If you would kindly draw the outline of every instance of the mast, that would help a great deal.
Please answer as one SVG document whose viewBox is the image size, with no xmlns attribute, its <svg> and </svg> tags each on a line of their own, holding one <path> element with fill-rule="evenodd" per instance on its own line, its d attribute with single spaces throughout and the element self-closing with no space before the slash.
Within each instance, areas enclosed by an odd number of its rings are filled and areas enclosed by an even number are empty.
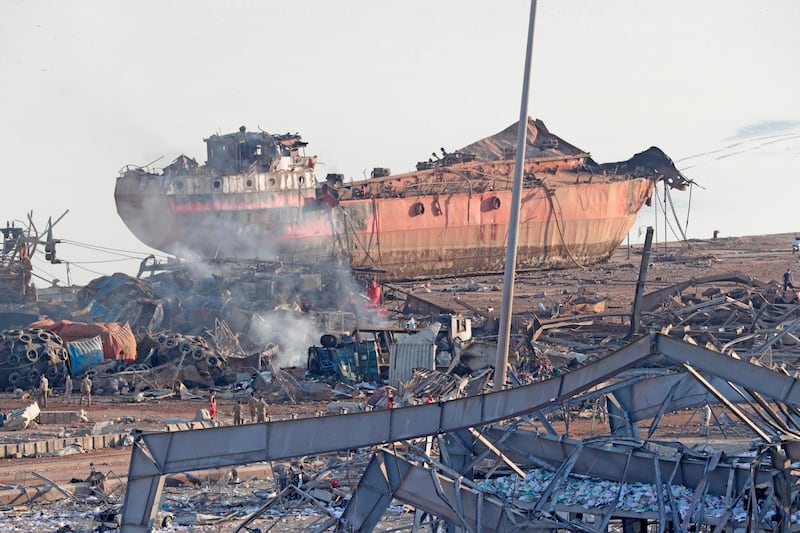
<svg viewBox="0 0 800 533">
<path fill-rule="evenodd" d="M 527 140 L 528 120 L 528 97 L 532 56 L 536 0 L 531 0 L 525 63 L 524 71 L 516 154 L 507 250 L 505 265 L 503 289 L 494 379 L 494 390 L 499 391 L 504 389 L 508 355 L 511 319 L 514 291 L 514 279 L 516 267 L 517 244 L 521 198 L 521 190 Z"/>
</svg>

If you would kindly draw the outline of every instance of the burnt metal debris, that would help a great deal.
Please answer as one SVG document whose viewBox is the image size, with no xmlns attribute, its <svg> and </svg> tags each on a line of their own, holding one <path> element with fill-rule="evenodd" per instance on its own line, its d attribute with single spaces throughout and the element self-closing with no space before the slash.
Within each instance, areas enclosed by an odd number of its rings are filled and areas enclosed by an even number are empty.
<svg viewBox="0 0 800 533">
<path fill-rule="evenodd" d="M 658 333 L 649 333 L 620 349 L 567 372 L 504 391 L 365 412 L 172 433 L 150 433 L 139 436 L 134 445 L 121 530 L 144 531 L 158 504 L 165 476 L 182 471 L 311 456 L 377 446 L 341 517 L 327 521 L 323 530 L 372 531 L 394 498 L 437 520 L 471 531 L 578 529 L 606 530 L 611 522 L 642 529 L 648 521 L 682 530 L 696 527 L 790 531 L 797 525 L 796 482 L 792 466 L 800 457 L 796 377 Z M 658 438 L 658 423 L 672 410 L 710 407 L 716 425 L 735 418 L 748 432 L 744 439 L 726 441 L 723 448 L 693 448 L 685 443 Z M 554 430 L 558 413 L 572 418 L 599 397 L 606 398 L 608 429 L 596 426 L 594 435 L 581 441 Z M 438 455 L 425 448 L 429 435 L 438 443 Z M 637 425 L 642 420 L 653 420 L 644 437 Z"/>
<path fill-rule="evenodd" d="M 796 381 L 800 311 L 796 293 L 737 272 L 695 278 L 642 295 L 638 338 L 628 339 L 631 313 L 612 306 L 588 284 L 540 299 L 543 304 L 512 318 L 511 366 L 502 373 L 511 389 L 489 395 L 497 320 L 493 309 L 469 304 L 467 294 L 493 289 L 474 281 L 461 281 L 446 290 L 426 292 L 398 284 L 383 284 L 385 305 L 393 310 L 375 326 L 376 309 L 367 307 L 358 282 L 349 286 L 338 271 L 300 270 L 273 263 L 221 262 L 214 275 L 196 275 L 187 264 L 160 270 L 144 268 L 142 279 L 119 275 L 98 279 L 77 294 L 72 306 L 39 301 L 21 307 L 31 315 L 130 324 L 137 341 L 136 361 L 107 360 L 91 369 L 97 388 L 109 393 L 171 395 L 178 384 L 231 391 L 236 399 L 253 387 L 274 401 L 343 399 L 312 418 L 295 417 L 239 426 L 205 423 L 206 429 L 141 434 L 135 437 L 121 522 L 122 531 L 145 531 L 158 524 L 157 506 L 166 491 L 177 518 L 198 503 L 195 487 L 176 497 L 170 479 L 201 468 L 229 468 L 252 463 L 269 472 L 258 488 L 236 497 L 250 504 L 232 508 L 210 498 L 188 524 L 236 522 L 240 530 L 291 517 L 297 510 L 316 516 L 315 530 L 370 531 L 405 505 L 409 528 L 436 528 L 445 523 L 469 531 L 643 529 L 650 523 L 662 530 L 795 530 L 798 514 L 794 466 L 799 454 L 800 417 Z M 33 344 L 45 373 L 60 363 L 65 343 L 21 323 L 3 331 L 0 371 L 8 383 L 8 358 L 24 345 L 26 358 Z M 300 368 L 282 368 L 276 361 L 285 347 L 256 334 L 259 326 L 298 315 L 311 320 L 322 334 L 293 350 L 300 356 Z M 348 363 L 333 372 L 314 372 L 308 357 L 322 347 Z M 686 415 L 677 427 L 669 416 L 677 410 Z M 219 488 L 238 487 L 229 476 Z"/>
<path fill-rule="evenodd" d="M 800 458 L 800 398 L 797 394 L 795 373 L 800 317 L 797 296 L 736 272 L 691 280 L 644 295 L 641 316 L 643 335 L 625 342 L 629 327 L 618 313 L 588 312 L 577 298 L 565 298 L 549 318 L 518 317 L 514 346 L 520 360 L 505 375 L 514 388 L 485 395 L 488 373 L 473 372 L 470 389 L 451 372 L 417 369 L 392 404 L 373 402 L 372 409 L 347 411 L 347 415 L 286 420 L 246 426 L 211 428 L 197 432 L 140 435 L 134 446 L 122 531 L 145 531 L 166 475 L 186 470 L 317 456 L 358 448 L 371 457 L 340 516 L 322 512 L 316 531 L 372 531 L 383 518 L 392 500 L 416 508 L 415 526 L 447 524 L 468 531 L 606 530 L 617 525 L 627 530 L 645 530 L 651 522 L 660 530 L 796 530 L 800 521 L 794 465 Z M 679 428 L 661 427 L 673 411 L 696 413 Z M 547 359 L 551 367 L 526 373 L 525 359 Z M 580 422 L 592 419 L 588 438 L 571 438 Z M 477 367 L 481 358 L 479 349 L 469 360 Z M 459 353 L 469 353 L 469 341 Z"/>
</svg>

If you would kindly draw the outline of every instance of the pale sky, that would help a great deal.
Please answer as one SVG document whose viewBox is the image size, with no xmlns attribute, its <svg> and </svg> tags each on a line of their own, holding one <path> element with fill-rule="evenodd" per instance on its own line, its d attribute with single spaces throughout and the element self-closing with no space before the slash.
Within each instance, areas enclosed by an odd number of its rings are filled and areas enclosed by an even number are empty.
<svg viewBox="0 0 800 533">
<path fill-rule="evenodd" d="M 337 172 L 360 178 L 376 165 L 406 172 L 438 148 L 455 149 L 502 130 L 518 119 L 529 3 L 522 1 L 216 1 L 73 1 L 3 0 L 0 6 L 0 142 L 3 164 L 0 222 L 24 219 L 30 210 L 38 227 L 70 210 L 56 228 L 60 257 L 71 262 L 71 282 L 82 284 L 115 270 L 134 274 L 147 249 L 128 230 L 116 213 L 113 192 L 118 170 L 127 164 L 164 166 L 182 153 L 205 161 L 204 136 L 235 131 L 241 125 L 274 133 L 299 132 L 322 163 L 317 173 Z M 529 115 L 542 119 L 551 131 L 590 153 L 599 162 L 622 160 L 652 145 L 660 147 L 702 187 L 692 192 L 688 237 L 707 238 L 718 228 L 723 236 L 799 232 L 800 157 L 800 2 L 793 0 L 634 1 L 539 0 L 537 10 Z M 35 260 L 38 274 L 66 281 L 66 268 Z M 633 241 L 656 214 L 650 209 L 630 232 Z M 688 193 L 673 194 L 681 219 L 687 217 Z M 86 246 L 138 252 L 121 256 L 91 250 Z"/>
</svg>

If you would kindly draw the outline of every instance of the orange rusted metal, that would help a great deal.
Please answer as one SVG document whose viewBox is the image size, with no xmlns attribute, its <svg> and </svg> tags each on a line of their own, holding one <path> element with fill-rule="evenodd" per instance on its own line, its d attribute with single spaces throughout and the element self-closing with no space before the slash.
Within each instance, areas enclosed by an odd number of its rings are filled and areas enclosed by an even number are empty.
<svg viewBox="0 0 800 533">
<path fill-rule="evenodd" d="M 208 139 L 210 161 L 204 166 L 189 164 L 183 155 L 161 173 L 130 167 L 118 178 L 115 193 L 118 212 L 128 226 L 145 244 L 170 253 L 267 259 L 316 264 L 328 259 L 347 260 L 354 268 L 378 271 L 386 279 L 411 279 L 502 271 L 508 230 L 516 125 L 453 153 L 445 152 L 417 164 L 416 172 L 392 176 L 387 169 L 375 169 L 371 179 L 347 183 L 338 175 L 329 175 L 323 184 L 314 175 L 315 158 L 299 155 L 300 140 L 245 132 Z M 626 236 L 640 209 L 661 179 L 674 187 L 682 187 L 686 181 L 663 152 L 653 147 L 622 163 L 596 164 L 587 153 L 549 133 L 542 122 L 529 120 L 517 258 L 519 269 L 549 268 L 596 262 L 607 258 Z M 211 160 L 213 154 L 237 154 L 231 160 Z M 227 153 L 216 145 L 230 143 Z M 257 154 L 246 151 L 257 145 Z"/>
</svg>

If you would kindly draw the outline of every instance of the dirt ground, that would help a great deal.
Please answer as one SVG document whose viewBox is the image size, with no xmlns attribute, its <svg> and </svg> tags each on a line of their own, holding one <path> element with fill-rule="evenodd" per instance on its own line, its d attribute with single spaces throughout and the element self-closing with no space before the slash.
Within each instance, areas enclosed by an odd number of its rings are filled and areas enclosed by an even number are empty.
<svg viewBox="0 0 800 533">
<path fill-rule="evenodd" d="M 694 240 L 687 244 L 654 244 L 649 263 L 645 292 L 686 280 L 725 272 L 740 271 L 761 281 L 778 283 L 787 267 L 799 271 L 796 277 L 800 282 L 800 254 L 791 253 L 792 234 Z M 537 309 L 583 288 L 609 299 L 607 311 L 629 312 L 639 273 L 641 245 L 620 248 L 608 263 L 584 268 L 520 273 L 516 282 L 514 312 L 519 313 Z M 207 407 L 206 392 L 199 392 L 205 397 L 195 400 L 167 399 L 142 403 L 130 403 L 115 397 L 95 396 L 92 407 L 85 409 L 90 422 L 74 427 L 39 426 L 20 432 L 0 432 L 0 442 L 30 441 L 86 433 L 95 421 L 127 420 L 126 426 L 146 430 L 161 430 L 166 423 L 193 419 L 197 411 Z M 0 486 L 35 484 L 30 472 L 35 471 L 58 483 L 66 483 L 74 479 L 83 479 L 90 473 L 90 464 L 100 471 L 126 476 L 131 452 L 129 446 L 67 456 L 12 459 L 0 459 Z M 401 290 L 415 293 L 432 302 L 460 313 L 470 314 L 459 300 L 488 313 L 499 312 L 501 301 L 502 275 L 444 279 L 423 283 L 397 284 Z M 271 404 L 269 416 L 281 417 L 293 414 L 310 414 L 325 410 L 327 402 L 309 402 L 298 404 Z M 231 424 L 234 400 L 224 396 L 218 400 L 219 421 Z M 27 405 L 29 401 L 16 399 L 6 392 L 0 395 L 0 412 Z M 52 397 L 47 410 L 78 410 L 74 396 L 72 405 L 64 405 L 60 397 Z M 665 423 L 679 429 L 688 423 L 692 413 L 683 413 Z M 583 433 L 591 431 L 590 421 L 576 423 L 572 431 Z M 480 290 L 459 290 L 469 284 Z M 394 317 L 403 321 L 407 317 Z"/>
<path fill-rule="evenodd" d="M 71 427 L 40 425 L 23 431 L 0 432 L 0 442 L 21 442 L 84 434 L 97 422 L 124 420 L 127 428 L 135 428 L 144 431 L 159 431 L 164 429 L 165 424 L 193 420 L 199 410 L 207 408 L 207 399 L 190 400 L 168 399 L 134 403 L 124 402 L 115 398 L 94 395 L 91 407 L 77 405 L 74 398 L 71 405 L 65 405 L 59 396 L 50 398 L 46 411 L 68 411 L 85 410 L 89 422 L 77 424 Z M 102 449 L 83 454 L 13 459 L 0 459 L 0 485 L 18 483 L 24 479 L 33 480 L 28 474 L 33 470 L 58 483 L 66 483 L 74 478 L 83 479 L 90 473 L 90 464 L 103 473 L 110 470 L 120 476 L 126 476 L 131 452 L 130 447 Z M 327 402 L 305 402 L 298 404 L 270 404 L 269 415 L 276 418 L 288 417 L 292 414 L 309 415 L 325 410 Z M 219 398 L 217 422 L 232 425 L 234 400 Z M 4 410 L 27 406 L 31 401 L 14 399 L 10 393 L 1 393 L 0 398 L 0 409 Z"/>
<path fill-rule="evenodd" d="M 788 267 L 794 271 L 796 280 L 800 278 L 800 254 L 792 254 L 791 246 L 794 233 L 699 240 L 692 240 L 687 243 L 654 243 L 651 249 L 645 287 L 645 293 L 683 281 L 716 274 L 739 271 L 764 283 L 780 284 L 784 272 Z M 536 271 L 518 273 L 515 284 L 513 313 L 524 313 L 538 308 L 540 303 L 547 306 L 569 294 L 576 294 L 581 288 L 608 299 L 607 310 L 629 312 L 634 296 L 642 258 L 642 245 L 621 246 L 607 263 L 562 270 Z M 398 284 L 399 288 L 418 294 L 428 300 L 459 313 L 470 312 L 458 300 L 485 311 L 499 313 L 502 302 L 503 275 L 466 278 L 451 278 L 419 283 Z M 471 284 L 479 290 L 466 290 Z"/>
</svg>

